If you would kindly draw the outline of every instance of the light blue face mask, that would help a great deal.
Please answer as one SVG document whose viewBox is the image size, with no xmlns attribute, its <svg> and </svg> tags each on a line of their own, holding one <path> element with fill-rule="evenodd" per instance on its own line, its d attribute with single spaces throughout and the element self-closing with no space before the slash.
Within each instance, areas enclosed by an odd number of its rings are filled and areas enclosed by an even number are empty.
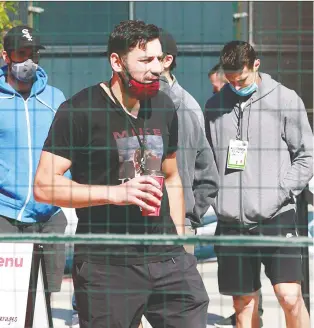
<svg viewBox="0 0 314 328">
<path fill-rule="evenodd" d="M 238 90 L 230 83 L 229 84 L 230 87 L 233 92 L 240 96 L 247 96 L 251 95 L 254 91 L 256 91 L 258 87 L 256 83 L 257 82 L 255 82 L 250 85 L 246 87 L 242 88 Z"/>
</svg>

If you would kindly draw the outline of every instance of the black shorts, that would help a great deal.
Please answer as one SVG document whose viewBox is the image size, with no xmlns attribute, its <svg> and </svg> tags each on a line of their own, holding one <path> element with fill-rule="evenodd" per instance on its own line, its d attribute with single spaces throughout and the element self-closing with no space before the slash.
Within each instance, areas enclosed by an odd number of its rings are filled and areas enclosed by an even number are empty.
<svg viewBox="0 0 314 328">
<path fill-rule="evenodd" d="M 236 295 L 249 294 L 258 291 L 261 287 L 260 274 L 262 262 L 265 267 L 265 273 L 270 280 L 273 286 L 279 283 L 284 283 L 298 281 L 303 279 L 300 247 L 268 247 L 215 246 L 215 251 L 217 255 L 218 267 L 218 278 L 219 290 L 221 294 L 237 296 Z M 260 225 L 252 229 L 244 228 L 240 231 L 239 227 L 231 226 L 221 222 L 218 223 L 216 235 L 250 235 L 285 236 L 288 238 L 297 236 L 296 225 L 296 217 L 294 209 L 280 214 L 270 220 L 265 221 Z"/>
<path fill-rule="evenodd" d="M 67 220 L 62 210 L 51 217 L 48 221 L 40 223 L 25 223 L 5 217 L 0 215 L 0 233 L 57 233 L 64 234 L 67 223 Z M 56 292 L 60 291 L 65 265 L 66 256 L 65 253 L 65 244 L 44 244 L 43 249 L 44 259 L 47 277 L 48 287 L 48 292 Z"/>
<path fill-rule="evenodd" d="M 73 273 L 73 279 L 77 309 L 79 314 L 80 328 L 118 328 L 123 327 L 138 328 L 143 314 L 153 327 L 206 328 L 207 321 L 208 296 L 200 275 L 196 267 L 196 259 L 193 255 L 185 253 L 166 261 L 150 263 L 142 265 L 131 265 L 123 266 L 85 262 L 77 262 L 74 258 Z"/>
</svg>

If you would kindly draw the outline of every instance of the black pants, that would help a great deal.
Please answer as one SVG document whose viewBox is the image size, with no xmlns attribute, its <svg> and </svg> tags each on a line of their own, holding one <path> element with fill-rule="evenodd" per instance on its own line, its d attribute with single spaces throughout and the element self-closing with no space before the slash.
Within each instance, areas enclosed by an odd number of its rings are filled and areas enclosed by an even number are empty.
<svg viewBox="0 0 314 328">
<path fill-rule="evenodd" d="M 0 233 L 64 233 L 67 223 L 66 217 L 62 211 L 60 211 L 51 217 L 48 221 L 40 223 L 26 223 L 11 219 L 0 215 Z M 60 291 L 65 265 L 65 244 L 44 244 L 43 249 L 45 266 L 47 275 L 48 287 L 48 292 L 56 292 Z"/>
<path fill-rule="evenodd" d="M 150 263 L 143 265 L 117 266 L 109 264 L 98 264 L 85 262 L 81 263 L 74 262 L 73 271 L 73 278 L 76 300 L 81 328 L 138 328 L 143 314 L 154 328 L 205 328 L 207 323 L 207 311 L 209 300 L 201 277 L 196 267 L 196 258 L 192 255 L 183 252 L 182 255 L 164 262 Z"/>
</svg>

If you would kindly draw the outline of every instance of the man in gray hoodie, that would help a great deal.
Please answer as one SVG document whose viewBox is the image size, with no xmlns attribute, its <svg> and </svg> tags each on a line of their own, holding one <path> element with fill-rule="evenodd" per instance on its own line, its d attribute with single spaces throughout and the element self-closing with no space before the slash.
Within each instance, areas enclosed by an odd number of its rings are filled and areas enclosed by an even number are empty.
<svg viewBox="0 0 314 328">
<path fill-rule="evenodd" d="M 249 235 L 284 236 L 288 238 L 297 236 L 295 221 L 296 217 L 295 197 L 299 195 L 313 175 L 312 134 L 303 103 L 296 92 L 285 87 L 266 74 L 258 72 L 260 61 L 251 45 L 242 41 L 232 41 L 224 46 L 219 60 L 229 84 L 207 101 L 205 113 L 205 123 L 207 138 L 212 148 L 219 174 L 220 190 L 214 206 L 218 220 L 217 235 Z M 284 311 L 288 328 L 310 328 L 309 316 L 301 294 L 302 273 L 300 248 L 294 247 L 239 247 L 220 246 L 215 248 L 218 259 L 218 279 L 220 293 L 233 296 L 237 328 L 259 328 L 258 303 L 258 291 L 261 287 L 260 276 L 261 262 L 265 267 L 265 272 L 272 284 L 278 300 Z"/>
<path fill-rule="evenodd" d="M 160 79 L 160 89 L 170 96 L 176 107 L 178 116 L 178 140 L 177 163 L 184 190 L 184 194 L 186 213 L 186 234 L 195 233 L 195 228 L 201 224 L 201 219 L 208 209 L 213 203 L 218 191 L 218 172 L 214 160 L 212 151 L 207 141 L 204 128 L 204 118 L 202 110 L 196 100 L 185 90 L 181 87 L 172 72 L 176 66 L 177 46 L 175 41 L 171 34 L 161 29 L 160 36 L 160 40 L 164 54 L 163 65 L 164 70 Z M 194 245 L 184 246 L 188 252 L 194 253 Z"/>
<path fill-rule="evenodd" d="M 221 90 L 228 82 L 225 79 L 224 74 L 220 66 L 220 63 L 218 63 L 209 71 L 208 76 L 209 79 L 212 85 L 213 90 L 213 94 L 215 94 Z M 220 328 L 232 328 L 236 326 L 236 314 L 234 313 L 228 317 L 224 318 L 222 318 L 215 323 L 214 324 L 215 327 Z M 261 290 L 260 291 L 259 295 L 258 308 L 258 312 L 260 319 L 260 324 L 259 322 L 260 327 L 263 327 L 263 321 L 262 319 L 263 311 L 264 313 L 262 304 L 263 302 Z"/>
</svg>

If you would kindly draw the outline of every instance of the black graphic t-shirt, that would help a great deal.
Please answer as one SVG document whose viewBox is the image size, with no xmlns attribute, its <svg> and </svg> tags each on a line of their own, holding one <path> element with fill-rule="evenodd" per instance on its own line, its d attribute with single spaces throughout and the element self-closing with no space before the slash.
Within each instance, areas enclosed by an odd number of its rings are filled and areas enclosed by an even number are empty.
<svg viewBox="0 0 314 328">
<path fill-rule="evenodd" d="M 146 167 L 150 169 L 160 170 L 163 161 L 167 155 L 176 151 L 178 138 L 178 125 L 177 116 L 171 99 L 165 94 L 161 92 L 149 101 L 142 102 L 137 118 L 130 116 L 119 106 L 114 103 L 99 84 L 83 90 L 61 105 L 56 114 L 44 146 L 44 150 L 68 159 L 72 162 L 71 171 L 73 180 L 80 184 L 97 185 L 119 185 L 139 175 L 139 169 L 141 158 L 141 151 L 137 135 L 141 138 L 145 148 L 144 156 Z M 127 206 L 105 205 L 76 209 L 78 220 L 77 233 L 145 234 L 177 234 L 175 226 L 171 218 L 167 192 L 164 186 L 160 217 L 148 217 L 142 216 L 140 208 L 134 205 Z M 183 251 L 182 246 L 104 245 L 75 245 L 75 257 L 83 261 L 119 264 L 139 264 L 169 259 Z M 129 121 L 132 120 L 135 131 Z"/>
</svg>

